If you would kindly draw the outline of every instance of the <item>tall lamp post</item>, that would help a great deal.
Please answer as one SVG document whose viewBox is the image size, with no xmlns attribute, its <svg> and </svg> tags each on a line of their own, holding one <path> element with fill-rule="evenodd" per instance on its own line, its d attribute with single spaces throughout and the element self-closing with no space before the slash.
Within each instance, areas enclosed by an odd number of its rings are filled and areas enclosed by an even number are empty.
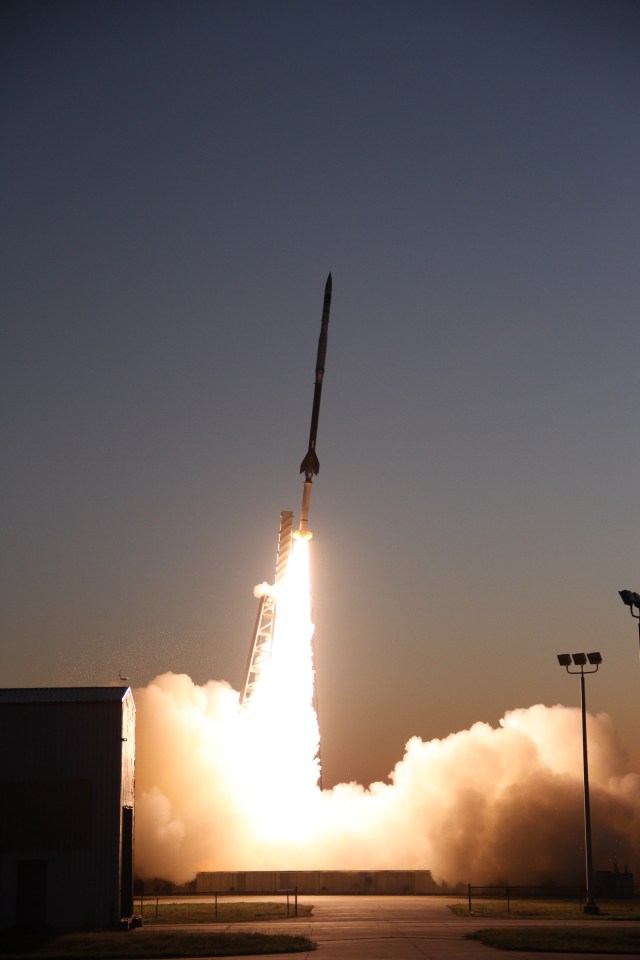
<svg viewBox="0 0 640 960">
<path fill-rule="evenodd" d="M 620 590 L 619 594 L 624 604 L 629 607 L 629 611 L 632 617 L 638 620 L 639 648 L 639 655 L 640 653 L 640 596 L 638 593 L 628 590 Z M 634 607 L 637 608 L 638 612 L 634 614 Z"/>
<path fill-rule="evenodd" d="M 588 770 L 587 734 L 586 723 L 585 674 L 596 673 L 603 658 L 599 652 L 586 653 L 563 654 L 557 655 L 558 663 L 564 667 L 568 674 L 580 675 L 581 691 L 582 736 L 583 756 L 584 798 L 585 842 L 586 894 L 585 913 L 595 914 L 599 913 L 593 894 L 593 877 L 590 806 Z M 584 669 L 587 662 L 593 669 Z M 571 669 L 572 664 L 580 669 Z"/>
</svg>

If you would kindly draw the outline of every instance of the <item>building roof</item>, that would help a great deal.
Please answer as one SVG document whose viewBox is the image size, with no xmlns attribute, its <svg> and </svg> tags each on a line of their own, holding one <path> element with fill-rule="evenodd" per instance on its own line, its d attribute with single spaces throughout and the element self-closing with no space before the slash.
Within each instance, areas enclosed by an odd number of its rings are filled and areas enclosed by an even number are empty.
<svg viewBox="0 0 640 960">
<path fill-rule="evenodd" d="M 114 702 L 123 701 L 130 690 L 129 686 L 95 686 L 96 687 L 14 688 L 0 688 L 0 704 L 15 703 Z"/>
</svg>

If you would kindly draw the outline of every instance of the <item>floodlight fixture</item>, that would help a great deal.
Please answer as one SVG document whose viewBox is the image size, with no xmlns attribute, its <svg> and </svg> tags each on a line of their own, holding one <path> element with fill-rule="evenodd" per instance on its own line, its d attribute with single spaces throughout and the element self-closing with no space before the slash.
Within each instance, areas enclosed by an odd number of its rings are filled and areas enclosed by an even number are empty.
<svg viewBox="0 0 640 960">
<path fill-rule="evenodd" d="M 583 652 L 579 652 L 572 654 L 560 654 L 556 655 L 560 666 L 564 667 L 568 673 L 576 675 L 594 673 L 598 671 L 599 666 L 602 662 L 602 657 L 599 652 L 595 651 L 587 654 Z M 579 669 L 570 669 L 575 666 Z M 588 669 L 589 666 L 594 669 Z"/>
<path fill-rule="evenodd" d="M 629 608 L 629 612 L 632 617 L 638 621 L 639 654 L 640 652 L 640 594 L 630 590 L 620 590 L 619 594 L 624 604 Z M 636 612 L 634 612 L 634 608 L 636 608 Z"/>
<path fill-rule="evenodd" d="M 630 607 L 637 605 L 635 599 L 638 595 L 628 589 L 618 591 L 621 598 L 624 604 Z"/>
</svg>

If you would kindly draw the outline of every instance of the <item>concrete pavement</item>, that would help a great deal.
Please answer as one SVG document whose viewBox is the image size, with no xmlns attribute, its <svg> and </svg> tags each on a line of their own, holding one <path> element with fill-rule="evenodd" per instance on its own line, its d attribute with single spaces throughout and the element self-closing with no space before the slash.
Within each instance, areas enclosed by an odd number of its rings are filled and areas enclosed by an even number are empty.
<svg viewBox="0 0 640 960">
<path fill-rule="evenodd" d="M 375 960 L 495 960 L 568 960 L 594 960 L 594 954 L 561 954 L 499 951 L 464 938 L 465 934 L 486 926 L 510 925 L 514 921 L 454 916 L 448 908 L 448 904 L 459 901 L 437 897 L 333 896 L 299 896 L 299 902 L 314 904 L 313 916 L 289 920 L 282 924 L 271 922 L 255 922 L 248 924 L 229 924 L 225 929 L 230 932 L 245 929 L 269 933 L 302 934 L 318 944 L 317 949 L 309 953 L 270 955 L 271 960 Z M 613 955 L 598 954 L 598 960 L 613 960 Z M 548 925 L 548 921 L 525 921 L 537 925 Z"/>
</svg>

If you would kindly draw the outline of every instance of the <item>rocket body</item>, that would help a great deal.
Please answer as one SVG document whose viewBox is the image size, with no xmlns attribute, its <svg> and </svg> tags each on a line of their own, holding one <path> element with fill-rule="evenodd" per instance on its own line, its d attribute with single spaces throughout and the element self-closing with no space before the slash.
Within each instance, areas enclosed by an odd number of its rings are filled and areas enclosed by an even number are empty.
<svg viewBox="0 0 640 960">
<path fill-rule="evenodd" d="M 316 363 L 314 392 L 308 448 L 300 467 L 300 472 L 305 475 L 299 534 L 304 536 L 308 536 L 307 527 L 311 493 L 312 477 L 319 474 L 319 462 L 316 450 L 317 431 L 328 338 L 328 330 L 332 289 L 332 277 L 330 272 L 327 279 L 325 287 L 322 317 Z"/>
</svg>

